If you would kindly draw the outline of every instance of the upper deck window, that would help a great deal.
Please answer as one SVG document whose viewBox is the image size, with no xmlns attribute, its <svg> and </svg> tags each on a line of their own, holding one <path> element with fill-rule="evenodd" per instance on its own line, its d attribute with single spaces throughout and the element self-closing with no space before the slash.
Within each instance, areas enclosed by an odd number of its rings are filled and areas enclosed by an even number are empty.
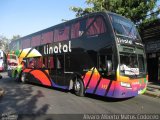
<svg viewBox="0 0 160 120">
<path fill-rule="evenodd" d="M 24 49 L 25 48 L 29 48 L 30 46 L 30 39 L 26 39 L 22 40 L 22 48 Z"/>
<path fill-rule="evenodd" d="M 55 42 L 59 41 L 68 40 L 69 38 L 69 26 L 65 26 L 57 29 L 55 29 L 54 34 L 54 40 Z"/>
<path fill-rule="evenodd" d="M 103 33 L 107 32 L 106 31 L 105 23 L 102 17 L 97 17 L 96 19 L 94 18 L 89 18 L 87 21 L 87 27 L 89 27 L 88 32 L 87 30 L 87 35 L 97 35 Z"/>
<path fill-rule="evenodd" d="M 116 15 L 110 14 L 110 18 L 114 31 L 116 35 L 124 36 L 134 39 L 132 40 L 136 40 L 139 39 L 140 41 L 140 38 L 135 26 L 131 21 L 123 17 Z"/>
<path fill-rule="evenodd" d="M 71 25 L 71 38 L 75 38 L 79 37 L 79 35 L 80 23 L 78 22 L 76 23 Z"/>
<path fill-rule="evenodd" d="M 52 43 L 53 41 L 53 31 L 49 31 L 51 32 L 42 33 L 41 45 L 49 43 Z"/>
<path fill-rule="evenodd" d="M 103 18 L 99 16 L 99 17 L 94 18 L 96 17 L 94 17 L 80 20 L 76 22 L 71 25 L 71 38 L 74 39 L 72 38 L 77 38 L 84 34 L 85 33 L 90 36 L 91 35 L 97 35 L 103 33 L 107 32 L 106 31 L 106 28 L 105 23 Z"/>
<path fill-rule="evenodd" d="M 37 36 L 33 36 L 31 40 L 31 45 L 32 47 L 39 46 L 41 41 L 41 35 L 35 35 Z"/>
<path fill-rule="evenodd" d="M 86 19 L 82 19 L 82 20 L 76 22 L 71 25 L 71 39 L 77 38 L 81 36 L 84 32 L 86 29 Z"/>
</svg>

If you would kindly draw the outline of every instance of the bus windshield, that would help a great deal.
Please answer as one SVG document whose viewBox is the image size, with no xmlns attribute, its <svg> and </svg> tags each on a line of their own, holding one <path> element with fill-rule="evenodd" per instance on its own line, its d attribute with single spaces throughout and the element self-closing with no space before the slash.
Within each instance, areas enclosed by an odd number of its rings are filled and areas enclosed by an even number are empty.
<svg viewBox="0 0 160 120">
<path fill-rule="evenodd" d="M 120 56 L 120 71 L 121 75 L 139 75 L 145 72 L 144 62 L 144 58 L 143 55 L 131 54 L 121 53 Z"/>
<path fill-rule="evenodd" d="M 7 56 L 8 68 L 9 69 L 15 68 L 18 64 L 18 59 L 16 55 L 12 54 L 8 54 Z"/>
<path fill-rule="evenodd" d="M 116 35 L 128 37 L 133 39 L 134 40 L 140 40 L 140 37 L 137 31 L 135 26 L 132 22 L 127 19 L 123 17 L 111 14 L 110 13 L 110 17 L 114 31 Z"/>
</svg>

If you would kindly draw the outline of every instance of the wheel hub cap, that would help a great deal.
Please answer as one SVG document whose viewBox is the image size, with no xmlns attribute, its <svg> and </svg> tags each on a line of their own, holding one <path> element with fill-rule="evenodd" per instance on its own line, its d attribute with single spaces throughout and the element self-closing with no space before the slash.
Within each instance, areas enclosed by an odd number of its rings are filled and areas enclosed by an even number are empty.
<svg viewBox="0 0 160 120">
<path fill-rule="evenodd" d="M 76 91 L 80 91 L 80 84 L 77 80 L 75 83 L 75 89 Z"/>
</svg>

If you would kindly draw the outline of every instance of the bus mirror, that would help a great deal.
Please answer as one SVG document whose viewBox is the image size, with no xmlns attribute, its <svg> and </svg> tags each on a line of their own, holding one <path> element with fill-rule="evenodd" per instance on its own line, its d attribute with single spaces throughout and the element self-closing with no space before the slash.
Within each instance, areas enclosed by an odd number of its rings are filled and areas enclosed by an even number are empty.
<svg viewBox="0 0 160 120">
<path fill-rule="evenodd" d="M 107 60 L 107 66 L 108 72 L 111 72 L 112 70 L 112 64 L 111 60 Z"/>
</svg>

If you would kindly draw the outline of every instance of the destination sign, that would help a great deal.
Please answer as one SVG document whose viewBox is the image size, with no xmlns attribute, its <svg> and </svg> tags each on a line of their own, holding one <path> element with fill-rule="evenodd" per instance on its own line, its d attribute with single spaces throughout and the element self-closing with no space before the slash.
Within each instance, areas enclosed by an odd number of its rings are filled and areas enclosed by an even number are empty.
<svg viewBox="0 0 160 120">
<path fill-rule="evenodd" d="M 140 40 L 135 40 L 131 38 L 124 37 L 120 36 L 117 36 L 116 39 L 117 43 L 120 44 L 125 44 L 132 45 L 143 46 L 143 45 Z"/>
</svg>

